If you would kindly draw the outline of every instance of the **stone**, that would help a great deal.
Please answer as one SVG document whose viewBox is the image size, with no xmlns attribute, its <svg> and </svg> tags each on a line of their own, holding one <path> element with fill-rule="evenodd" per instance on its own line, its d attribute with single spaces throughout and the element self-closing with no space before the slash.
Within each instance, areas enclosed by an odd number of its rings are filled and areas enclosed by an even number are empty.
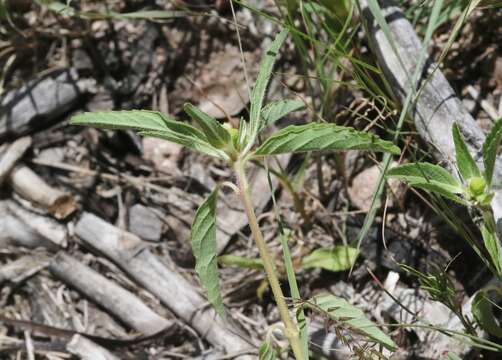
<svg viewBox="0 0 502 360">
<path fill-rule="evenodd" d="M 163 228 L 163 223 L 158 213 L 154 210 L 141 204 L 134 204 L 129 210 L 129 231 L 138 236 L 144 240 L 157 242 L 161 239 Z"/>
</svg>

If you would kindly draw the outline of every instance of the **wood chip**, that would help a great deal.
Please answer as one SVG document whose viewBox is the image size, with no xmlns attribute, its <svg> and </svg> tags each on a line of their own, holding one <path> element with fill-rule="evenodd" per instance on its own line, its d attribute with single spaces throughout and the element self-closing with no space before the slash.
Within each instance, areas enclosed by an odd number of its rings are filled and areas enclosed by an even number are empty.
<svg viewBox="0 0 502 360">
<path fill-rule="evenodd" d="M 16 164 L 30 146 L 31 146 L 32 142 L 31 137 L 22 137 L 11 144 L 5 152 L 1 155 L 0 160 L 0 187 L 4 181 L 7 177 Z"/>
<path fill-rule="evenodd" d="M 110 352 L 106 349 L 96 344 L 87 338 L 77 334 L 68 343 L 66 347 L 68 351 L 72 354 L 77 356 L 83 360 L 118 360 L 121 359 Z"/>
<path fill-rule="evenodd" d="M 123 322 L 132 328 L 141 332 L 146 335 L 151 335 L 172 327 L 173 323 L 157 314 L 145 304 L 136 296 L 72 257 L 62 252 L 60 252 L 51 262 L 49 266 L 49 271 L 64 282 L 73 287 L 100 306 L 110 312 Z"/>
<path fill-rule="evenodd" d="M 36 173 L 26 166 L 22 165 L 18 165 L 11 171 L 10 178 L 10 182 L 14 190 L 24 198 L 45 209 L 57 219 L 63 219 L 67 217 L 76 210 L 76 203 L 74 197 L 70 194 L 50 186 L 40 177 Z"/>
</svg>

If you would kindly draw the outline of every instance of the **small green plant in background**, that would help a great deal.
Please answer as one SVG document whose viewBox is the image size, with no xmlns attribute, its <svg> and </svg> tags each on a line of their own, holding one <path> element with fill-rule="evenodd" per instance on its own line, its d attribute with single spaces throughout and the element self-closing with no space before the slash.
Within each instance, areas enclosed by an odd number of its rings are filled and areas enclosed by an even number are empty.
<svg viewBox="0 0 502 360">
<path fill-rule="evenodd" d="M 479 227 L 483 239 L 484 249 L 475 242 L 470 242 L 470 244 L 498 279 L 502 279 L 502 252 L 492 208 L 490 203 L 494 195 L 493 190 L 493 177 L 497 152 L 502 138 L 502 118 L 496 122 L 487 137 L 482 148 L 484 171 L 479 168 L 472 156 L 460 133 L 458 126 L 454 124 L 452 131 L 456 154 L 456 161 L 459 175 L 459 179 L 439 165 L 423 162 L 404 164 L 389 170 L 386 178 L 397 178 L 407 182 L 410 186 L 427 190 L 460 204 L 467 206 L 475 222 Z"/>
<path fill-rule="evenodd" d="M 468 236 L 465 237 L 469 244 L 485 264 L 498 279 L 502 281 L 502 249 L 491 204 L 494 194 L 493 178 L 497 153 L 502 137 L 502 119 L 499 118 L 486 138 L 482 148 L 482 152 L 484 171 L 482 171 L 473 158 L 456 124 L 451 128 L 455 147 L 458 178 L 442 167 L 431 163 L 421 162 L 406 164 L 390 169 L 387 173 L 387 178 L 397 178 L 407 182 L 410 186 L 426 190 L 467 207 L 474 222 L 479 228 L 483 240 L 482 245 Z M 467 332 L 471 334 L 476 334 L 471 323 L 462 313 L 462 307 L 454 301 L 455 297 L 453 288 L 447 279 L 446 273 L 422 274 L 409 267 L 405 267 L 406 270 L 418 276 L 423 287 L 429 292 L 433 299 L 441 302 L 450 308 L 461 320 Z M 490 293 L 495 292 L 500 296 L 501 288 L 480 289 L 475 295 L 472 304 L 472 313 L 479 326 L 490 334 L 498 337 L 502 337 L 502 330 L 493 314 L 493 304 L 489 298 Z"/>
<path fill-rule="evenodd" d="M 432 271 L 428 273 L 424 273 L 404 264 L 400 264 L 400 267 L 405 271 L 417 277 L 423 290 L 427 291 L 432 300 L 440 302 L 446 306 L 454 314 L 458 317 L 468 334 L 476 336 L 476 332 L 473 325 L 472 320 L 465 316 L 463 308 L 462 300 L 458 297 L 458 293 L 454 286 L 454 285 L 447 272 L 450 263 L 444 269 L 434 266 Z"/>
<path fill-rule="evenodd" d="M 262 158 L 285 153 L 346 150 L 354 149 L 399 154 L 400 150 L 391 142 L 383 140 L 374 135 L 329 123 L 314 123 L 286 127 L 274 133 L 261 143 L 257 144 L 258 134 L 276 120 L 299 108 L 297 100 L 282 100 L 263 105 L 267 88 L 277 54 L 287 35 L 287 31 L 282 31 L 276 37 L 262 60 L 258 76 L 251 93 L 249 120 L 240 122 L 238 130 L 222 125 L 216 120 L 192 105 L 186 104 L 184 110 L 198 125 L 200 129 L 176 120 L 158 112 L 141 110 L 83 113 L 72 118 L 71 124 L 111 129 L 136 129 L 140 135 L 158 137 L 223 160 L 233 169 L 237 179 L 236 184 L 229 184 L 239 195 L 243 204 L 251 232 L 260 253 L 261 261 L 253 264 L 264 269 L 284 326 L 283 332 L 289 343 L 296 359 L 301 360 L 309 358 L 305 327 L 300 329 L 291 316 L 281 288 L 275 262 L 267 247 L 252 205 L 250 188 L 246 174 L 246 164 L 250 161 L 258 161 Z M 216 205 L 220 186 L 217 186 L 196 212 L 192 226 L 192 247 L 196 262 L 196 271 L 207 293 L 209 301 L 221 316 L 226 315 L 219 287 L 216 242 Z M 368 337 L 366 341 L 379 344 L 393 351 L 396 347 L 392 340 L 366 318 L 362 312 L 332 294 L 297 303 L 313 310 L 321 310 L 331 318 L 345 323 L 348 328 L 357 329 Z M 288 271 L 289 288 L 298 289 L 294 275 Z M 266 343 L 260 351 L 264 359 L 273 352 Z M 286 264 L 287 270 L 291 259 Z"/>
</svg>

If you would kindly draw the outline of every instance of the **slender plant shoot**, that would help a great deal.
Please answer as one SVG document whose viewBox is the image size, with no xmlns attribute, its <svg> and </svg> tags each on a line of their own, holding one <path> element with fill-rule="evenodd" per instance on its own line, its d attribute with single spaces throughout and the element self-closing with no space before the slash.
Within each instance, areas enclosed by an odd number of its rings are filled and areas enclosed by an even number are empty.
<svg viewBox="0 0 502 360">
<path fill-rule="evenodd" d="M 246 173 L 246 166 L 249 161 L 259 161 L 264 157 L 287 153 L 346 150 L 354 149 L 399 154 L 401 150 L 391 142 L 383 140 L 374 135 L 329 123 L 312 123 L 296 126 L 288 126 L 268 137 L 261 145 L 257 143 L 259 133 L 292 111 L 298 110 L 304 105 L 296 100 L 282 100 L 265 104 L 265 96 L 277 55 L 288 34 L 285 29 L 277 35 L 261 62 L 260 70 L 252 91 L 251 98 L 249 121 L 241 120 L 238 130 L 224 125 L 191 104 L 186 104 L 184 110 L 199 128 L 176 120 L 159 112 L 138 110 L 86 113 L 74 116 L 70 122 L 75 125 L 85 125 L 108 129 L 134 129 L 141 135 L 161 138 L 181 145 L 204 154 L 224 160 L 236 175 L 238 192 L 244 207 L 250 229 L 261 257 L 260 265 L 264 269 L 284 326 L 284 334 L 288 339 L 296 360 L 305 360 L 309 353 L 300 340 L 298 326 L 291 314 L 282 291 L 274 259 L 269 250 L 259 225 L 251 199 L 251 190 Z M 226 316 L 219 286 L 216 243 L 216 208 L 218 193 L 217 187 L 202 204 L 196 212 L 192 227 L 192 247 L 196 262 L 196 271 L 203 286 L 206 290 L 209 301 L 221 316 Z M 362 313 L 354 310 L 347 304 L 334 297 L 313 299 L 311 307 L 318 308 L 340 321 L 351 321 L 354 328 L 360 322 L 367 328 L 363 332 L 373 341 L 389 349 L 395 349 L 395 344 L 375 326 L 363 319 Z M 421 171 L 413 169 L 404 173 L 414 175 L 415 183 L 450 194 L 453 199 L 463 190 L 445 171 L 436 170 L 434 176 L 440 178 L 431 185 L 421 180 Z M 273 351 L 267 343 L 259 350 L 263 354 L 269 354 Z M 332 310 L 329 305 L 340 306 L 339 310 Z M 426 170 L 433 170 L 427 165 Z"/>
</svg>

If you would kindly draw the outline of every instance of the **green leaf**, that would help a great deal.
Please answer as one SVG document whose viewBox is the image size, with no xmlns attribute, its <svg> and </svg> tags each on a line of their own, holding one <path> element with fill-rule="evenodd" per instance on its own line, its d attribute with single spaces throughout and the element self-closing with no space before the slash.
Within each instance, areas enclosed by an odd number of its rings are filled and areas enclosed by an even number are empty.
<svg viewBox="0 0 502 360">
<path fill-rule="evenodd" d="M 357 257 L 358 252 L 357 249 L 349 246 L 342 245 L 328 248 L 323 248 L 317 249 L 307 256 L 302 261 L 302 268 L 306 269 L 311 268 L 321 268 L 332 272 L 344 271 L 350 269 Z"/>
<path fill-rule="evenodd" d="M 220 315 L 224 317 L 225 311 L 219 287 L 219 283 L 217 263 L 216 223 L 216 205 L 218 190 L 217 187 L 202 204 L 196 212 L 192 226 L 192 248 L 196 263 L 195 269 L 203 286 L 207 291 L 209 301 Z"/>
<path fill-rule="evenodd" d="M 170 131 L 142 131 L 138 132 L 139 135 L 144 136 L 148 136 L 160 138 L 171 142 L 176 143 L 191 149 L 202 153 L 211 156 L 220 158 L 225 160 L 229 159 L 227 155 L 221 150 L 215 148 L 208 143 L 205 138 L 201 138 L 198 130 L 192 127 L 190 127 L 193 133 L 191 136 L 177 133 Z"/>
<path fill-rule="evenodd" d="M 260 131 L 276 122 L 276 121 L 290 113 L 296 111 L 305 107 L 305 105 L 302 101 L 298 100 L 285 99 L 269 103 L 262 110 L 261 115 L 263 120 L 260 126 Z"/>
<path fill-rule="evenodd" d="M 467 181 L 474 177 L 479 177 L 480 173 L 479 169 L 461 135 L 457 124 L 455 122 L 452 128 L 452 133 L 455 146 L 457 166 L 458 166 L 460 174 L 465 181 Z"/>
<path fill-rule="evenodd" d="M 472 312 L 476 321 L 480 326 L 484 330 L 490 334 L 497 337 L 502 338 L 502 329 L 498 323 L 493 312 L 492 303 L 487 299 L 488 295 L 485 291 L 479 290 L 475 295 L 472 304 Z"/>
<path fill-rule="evenodd" d="M 486 138 L 482 148 L 485 171 L 484 176 L 489 187 L 492 182 L 495 164 L 497 153 L 502 137 L 502 117 L 495 124 Z"/>
<path fill-rule="evenodd" d="M 370 150 L 380 152 L 389 152 L 395 154 L 400 154 L 399 148 L 388 141 L 382 140 L 376 136 L 369 133 L 358 131 L 352 128 L 325 123 L 310 123 L 303 125 L 292 125 L 280 130 L 264 141 L 264 142 L 256 151 L 256 155 L 271 155 L 295 152 L 293 153 L 326 150 Z"/>
<path fill-rule="evenodd" d="M 380 344 L 391 351 L 395 351 L 397 347 L 393 340 L 377 327 L 378 326 L 366 318 L 363 311 L 352 305 L 343 299 L 329 294 L 322 294 L 324 295 L 319 295 L 306 302 L 306 306 L 329 317 L 333 320 L 346 326 L 355 331 L 362 333 L 370 340 Z"/>
<path fill-rule="evenodd" d="M 132 110 L 128 111 L 91 112 L 82 113 L 72 117 L 69 124 L 76 125 L 84 125 L 107 129 L 132 129 L 142 131 L 161 131 L 172 130 L 169 125 L 171 123 L 176 123 L 176 121 L 159 112 L 143 110 Z"/>
<path fill-rule="evenodd" d="M 443 196 L 463 204 L 463 200 L 454 194 L 459 194 L 463 192 L 463 189 L 461 185 L 448 171 L 441 167 L 430 163 L 408 163 L 388 170 L 387 174 L 387 178 L 396 178 L 406 182 L 411 186 L 435 192 Z"/>
<path fill-rule="evenodd" d="M 273 345 L 270 340 L 267 339 L 267 340 L 262 343 L 259 349 L 259 360 L 274 360 L 279 359 L 279 357 L 277 351 L 273 346 Z"/>
<path fill-rule="evenodd" d="M 223 255 L 218 258 L 218 262 L 222 265 L 227 266 L 233 266 L 242 268 L 263 270 L 263 264 L 261 259 L 254 259 L 246 257 L 234 255 Z"/>
<path fill-rule="evenodd" d="M 249 129 L 248 122 L 241 118 L 239 124 L 239 126 L 237 136 L 237 140 L 238 141 L 234 142 L 234 146 L 239 149 L 240 149 L 242 144 L 245 144 L 248 134 L 247 136 Z"/>
<path fill-rule="evenodd" d="M 250 104 L 250 109 L 249 128 L 247 134 L 247 143 L 244 152 L 249 151 L 255 142 L 257 135 L 261 127 L 261 112 L 267 88 L 273 68 L 279 50 L 288 35 L 288 30 L 284 28 L 276 37 L 267 51 L 260 65 L 258 76 L 251 94 Z"/>
<path fill-rule="evenodd" d="M 481 232 L 483 240 L 485 247 L 489 254 L 491 259 L 491 262 L 495 268 L 499 275 L 502 275 L 502 257 L 501 259 L 502 252 L 500 244 L 497 237 L 495 233 L 489 230 L 485 223 L 481 227 Z"/>
<path fill-rule="evenodd" d="M 229 132 L 215 119 L 191 104 L 187 103 L 184 107 L 185 112 L 201 127 L 209 143 L 216 148 L 220 149 L 228 146 L 231 142 L 231 137 Z"/>
<path fill-rule="evenodd" d="M 206 136 L 199 130 L 187 124 L 172 119 L 159 112 L 142 110 L 133 110 L 129 111 L 118 111 L 87 113 L 79 114 L 71 118 L 70 124 L 77 125 L 84 125 L 106 129 L 129 129 L 136 130 L 141 136 L 151 136 L 160 138 L 177 143 L 208 155 L 221 158 L 227 160 L 228 156 L 224 152 L 213 147 L 207 140 Z"/>
</svg>

